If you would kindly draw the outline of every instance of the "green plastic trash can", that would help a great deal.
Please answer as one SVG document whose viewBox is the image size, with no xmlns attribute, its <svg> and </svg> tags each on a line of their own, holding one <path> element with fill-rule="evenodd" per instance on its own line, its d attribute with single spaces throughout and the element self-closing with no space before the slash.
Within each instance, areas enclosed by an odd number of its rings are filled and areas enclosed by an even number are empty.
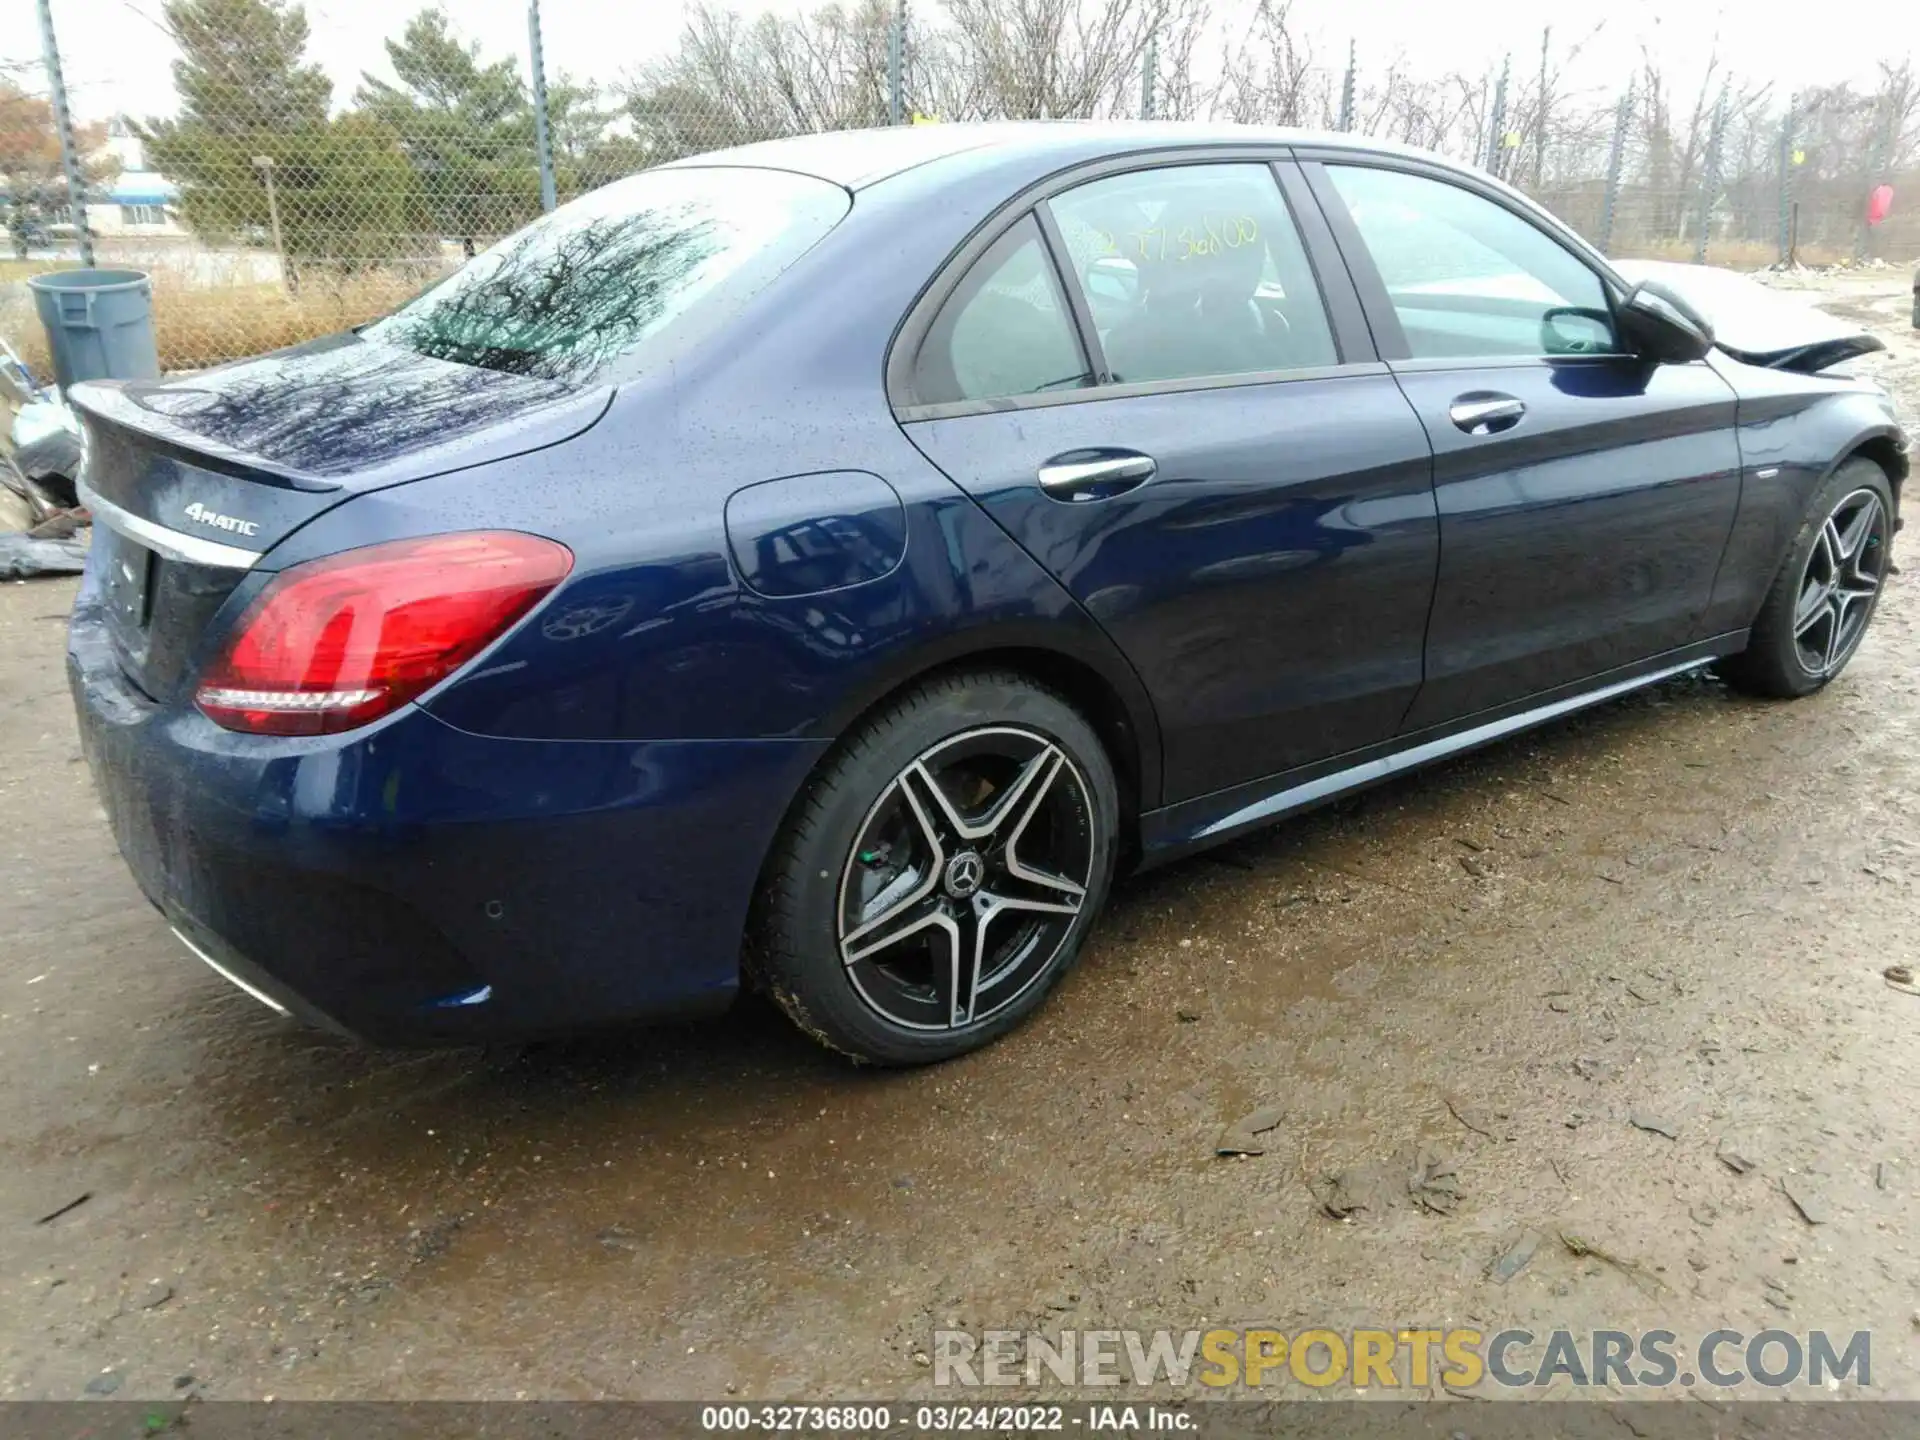
<svg viewBox="0 0 1920 1440">
<path fill-rule="evenodd" d="M 126 379 L 158 378 L 159 371 L 151 311 L 151 281 L 146 273 L 132 270 L 78 269 L 39 274 L 27 280 L 50 345 L 57 384 L 63 389 L 78 381 L 107 378 Z"/>
</svg>

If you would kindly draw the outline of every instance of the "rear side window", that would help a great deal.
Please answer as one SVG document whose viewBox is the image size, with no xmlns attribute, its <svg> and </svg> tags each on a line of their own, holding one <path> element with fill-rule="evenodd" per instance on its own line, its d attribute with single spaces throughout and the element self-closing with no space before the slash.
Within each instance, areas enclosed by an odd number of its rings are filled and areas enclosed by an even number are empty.
<svg viewBox="0 0 1920 1440">
<path fill-rule="evenodd" d="M 1426 177 L 1376 168 L 1328 165 L 1327 173 L 1355 223 L 1386 289 L 1413 358 L 1606 353 L 1616 349 L 1609 301 L 1599 276 L 1561 243 L 1506 208 L 1460 187 Z"/>
<path fill-rule="evenodd" d="M 1180 380 L 1333 365 L 1339 360 L 1321 297 L 1297 230 L 1271 170 L 1263 164 L 1229 163 L 1160 167 L 1097 180 L 1068 191 L 1048 202 L 1065 242 L 1074 279 L 1083 289 L 1115 383 Z"/>
<path fill-rule="evenodd" d="M 626 371 L 659 363 L 693 334 L 708 332 L 830 231 L 851 208 L 846 190 L 813 177 L 772 170 L 695 167 L 646 171 L 572 201 L 490 248 L 437 285 L 362 333 L 368 338 L 451 362 L 543 379 L 582 384 L 620 362 Z"/>
<path fill-rule="evenodd" d="M 1091 385 L 1092 377 L 1072 319 L 1035 221 L 1029 215 L 1014 225 L 980 256 L 941 308 L 916 357 L 912 386 L 915 400 L 922 404 L 1011 397 Z"/>
</svg>

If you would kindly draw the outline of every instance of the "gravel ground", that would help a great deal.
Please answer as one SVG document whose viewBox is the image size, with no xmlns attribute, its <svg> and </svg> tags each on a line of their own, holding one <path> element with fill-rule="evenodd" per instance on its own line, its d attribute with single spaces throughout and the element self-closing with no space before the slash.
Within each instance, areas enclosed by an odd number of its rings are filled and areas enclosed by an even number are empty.
<svg viewBox="0 0 1920 1440">
<path fill-rule="evenodd" d="M 1873 1329 L 1876 1391 L 1920 1399 L 1919 997 L 1888 985 L 1883 968 L 1914 960 L 1920 858 L 1919 601 L 1897 582 L 1851 669 L 1823 695 L 1794 705 L 1747 701 L 1706 678 L 1683 679 L 1122 887 L 1084 962 L 1034 1024 L 982 1055 L 919 1073 L 852 1072 L 751 1004 L 718 1023 L 500 1053 L 376 1054 L 289 1029 L 182 953 L 120 864 L 80 760 L 59 661 L 70 582 L 0 588 L 0 1397 L 543 1397 L 890 1396 L 926 1393 L 933 1327 L 1470 1324 L 1483 1328 Z M 1309 1184 L 1426 1145 L 1453 1158 L 1462 1196 L 1450 1215 L 1401 1206 L 1329 1220 Z M 1882 328 L 1894 350 L 1876 368 L 1920 409 L 1920 337 L 1906 327 L 1905 275 L 1786 280 Z M 1260 1105 L 1282 1111 L 1262 1157 L 1215 1158 L 1220 1127 Z M 1505 1286 L 1485 1270 L 1524 1226 L 1550 1237 Z M 1827 1207 L 1824 1224 L 1803 1220 L 1786 1187 Z M 1741 1176 L 1715 1158 L 1725 1144 L 1755 1161 Z M 1561 1231 L 1631 1266 L 1568 1252 Z"/>
</svg>

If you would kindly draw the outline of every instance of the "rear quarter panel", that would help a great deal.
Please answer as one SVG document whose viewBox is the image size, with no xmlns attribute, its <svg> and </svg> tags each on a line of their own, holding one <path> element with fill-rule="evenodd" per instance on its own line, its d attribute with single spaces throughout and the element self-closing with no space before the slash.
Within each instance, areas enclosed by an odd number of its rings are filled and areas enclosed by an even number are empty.
<svg viewBox="0 0 1920 1440">
<path fill-rule="evenodd" d="M 573 576 L 512 633 L 422 702 L 445 722 L 480 735 L 569 740 L 738 739 L 832 736 L 892 689 L 931 667 L 1009 646 L 1053 651 L 1094 670 L 1123 701 L 1139 740 L 1142 800 L 1157 794 L 1159 743 L 1145 691 L 1102 629 L 970 499 L 907 441 L 884 398 L 883 369 L 890 338 L 922 286 L 965 236 L 1021 180 L 992 169 L 957 186 L 907 174 L 860 193 L 849 219 L 751 304 L 734 330 L 673 366 L 624 385 L 595 427 L 545 451 L 363 495 L 309 523 L 271 553 L 276 568 L 353 545 L 453 528 L 505 527 L 550 536 L 576 553 Z M 881 477 L 902 499 L 906 554 L 885 576 L 812 595 L 767 596 L 742 583 L 725 528 L 727 502 L 744 489 L 780 477 L 856 471 Z"/>
</svg>

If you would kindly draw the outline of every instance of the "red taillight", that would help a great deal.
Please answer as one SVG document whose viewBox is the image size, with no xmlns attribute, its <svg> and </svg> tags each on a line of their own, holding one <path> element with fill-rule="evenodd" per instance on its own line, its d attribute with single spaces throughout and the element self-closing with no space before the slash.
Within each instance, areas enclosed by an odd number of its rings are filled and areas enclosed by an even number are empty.
<svg viewBox="0 0 1920 1440">
<path fill-rule="evenodd" d="M 490 643 L 569 574 L 573 554 L 557 542 L 517 532 L 465 532 L 368 546 L 293 567 L 275 577 L 249 607 L 223 653 L 207 668 L 195 697 L 199 708 L 223 728 L 256 734 L 313 735 L 344 731 L 376 719 L 430 688 Z"/>
</svg>

